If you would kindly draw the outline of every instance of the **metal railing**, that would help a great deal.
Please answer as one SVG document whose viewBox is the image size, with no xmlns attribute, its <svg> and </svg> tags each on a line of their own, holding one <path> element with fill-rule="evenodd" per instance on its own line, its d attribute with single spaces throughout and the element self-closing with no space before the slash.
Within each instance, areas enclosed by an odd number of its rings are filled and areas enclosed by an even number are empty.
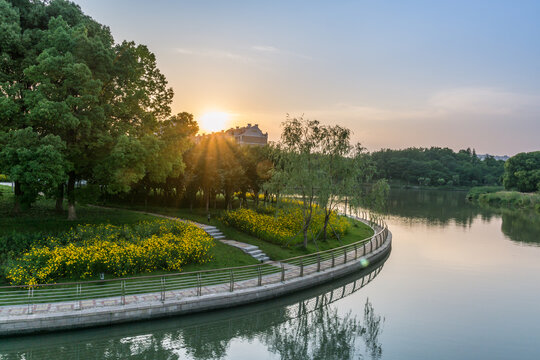
<svg viewBox="0 0 540 360">
<path fill-rule="evenodd" d="M 200 296 L 211 293 L 230 292 L 237 290 L 273 284 L 327 270 L 343 264 L 361 259 L 381 247 L 388 235 L 388 229 L 384 221 L 363 213 L 361 218 L 355 218 L 365 222 L 374 229 L 374 235 L 354 243 L 323 251 L 278 261 L 270 261 L 260 264 L 189 272 L 113 279 L 37 285 L 30 287 L 26 285 L 0 287 L 0 307 L 18 305 L 21 312 L 28 314 L 41 311 L 49 311 L 51 307 L 69 307 L 74 310 L 113 305 L 122 306 L 141 301 L 164 301 L 192 296 Z"/>
</svg>

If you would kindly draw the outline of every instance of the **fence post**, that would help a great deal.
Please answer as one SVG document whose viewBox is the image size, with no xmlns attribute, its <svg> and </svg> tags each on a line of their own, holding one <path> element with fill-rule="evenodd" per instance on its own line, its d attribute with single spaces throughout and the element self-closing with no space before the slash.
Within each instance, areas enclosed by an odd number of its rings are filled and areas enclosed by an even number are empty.
<svg viewBox="0 0 540 360">
<path fill-rule="evenodd" d="M 284 264 L 281 264 L 281 281 L 284 282 L 285 280 L 285 271 Z"/>
<path fill-rule="evenodd" d="M 332 249 L 331 253 L 332 259 L 332 263 L 331 267 L 333 268 L 335 265 L 335 259 L 334 252 Z"/>
<path fill-rule="evenodd" d="M 232 268 L 230 271 L 230 292 L 233 292 L 234 290 L 234 276 Z"/>
<path fill-rule="evenodd" d="M 202 286 L 201 283 L 201 277 L 200 273 L 197 273 L 197 295 L 200 296 L 201 296 L 202 291 L 201 286 Z"/>
<path fill-rule="evenodd" d="M 321 268 L 320 258 L 320 254 L 317 254 L 317 272 L 320 272 Z"/>
<path fill-rule="evenodd" d="M 344 264 L 348 263 L 347 262 L 347 250 L 348 249 L 344 248 Z"/>
<path fill-rule="evenodd" d="M 125 305 L 125 280 L 122 280 L 121 283 L 121 293 L 122 305 Z"/>
<path fill-rule="evenodd" d="M 261 267 L 259 264 L 258 269 L 258 286 L 261 286 L 262 284 L 262 274 Z"/>
<path fill-rule="evenodd" d="M 163 275 L 161 278 L 161 298 L 162 304 L 165 300 L 165 278 Z"/>
<path fill-rule="evenodd" d="M 300 261 L 300 277 L 303 277 L 304 269 L 303 262 L 303 258 L 301 258 Z"/>
<path fill-rule="evenodd" d="M 358 255 L 358 250 L 356 242 L 354 246 L 355 254 L 355 260 L 357 259 Z"/>
<path fill-rule="evenodd" d="M 28 314 L 33 314 L 33 304 L 34 300 L 33 295 L 33 286 L 31 285 L 28 290 Z"/>
</svg>

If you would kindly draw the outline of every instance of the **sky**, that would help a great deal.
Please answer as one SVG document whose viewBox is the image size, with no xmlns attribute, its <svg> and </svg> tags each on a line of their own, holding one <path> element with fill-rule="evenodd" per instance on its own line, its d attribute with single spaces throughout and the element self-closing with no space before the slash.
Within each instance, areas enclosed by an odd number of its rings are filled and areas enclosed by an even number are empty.
<svg viewBox="0 0 540 360">
<path fill-rule="evenodd" d="M 475 148 L 478 154 L 513 155 L 520 152 L 540 150 L 540 2 L 520 0 L 506 1 L 453 0 L 445 1 L 388 0 L 324 1 L 275 0 L 271 1 L 75 0 L 88 15 L 109 27 L 116 41 L 130 40 L 146 45 L 156 54 L 158 66 L 165 75 L 174 91 L 173 112 L 188 111 L 198 120 L 207 112 L 224 112 L 231 114 L 226 127 L 256 124 L 274 141 L 280 140 L 280 125 L 288 116 L 319 120 L 323 124 L 339 124 L 353 130 L 352 139 L 369 149 L 441 146 L 454 149 Z"/>
</svg>

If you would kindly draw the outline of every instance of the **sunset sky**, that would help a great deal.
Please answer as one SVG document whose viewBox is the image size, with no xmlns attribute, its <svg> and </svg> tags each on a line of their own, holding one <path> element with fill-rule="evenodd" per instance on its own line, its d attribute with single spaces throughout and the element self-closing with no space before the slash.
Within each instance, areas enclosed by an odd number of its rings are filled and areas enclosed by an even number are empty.
<svg viewBox="0 0 540 360">
<path fill-rule="evenodd" d="M 116 41 L 131 40 L 146 45 L 156 54 L 159 67 L 175 92 L 173 112 L 190 111 L 199 121 L 207 113 L 219 114 L 219 121 L 229 126 L 259 123 L 261 130 L 269 132 L 270 140 L 279 140 L 280 124 L 288 114 L 318 120 L 326 124 L 340 124 L 353 130 L 353 139 L 371 150 L 417 146 L 446 146 L 456 149 L 473 147 L 480 153 L 503 155 L 540 149 L 540 1 L 413 1 L 196 1 L 76 0 L 85 13 L 111 28 Z"/>
</svg>

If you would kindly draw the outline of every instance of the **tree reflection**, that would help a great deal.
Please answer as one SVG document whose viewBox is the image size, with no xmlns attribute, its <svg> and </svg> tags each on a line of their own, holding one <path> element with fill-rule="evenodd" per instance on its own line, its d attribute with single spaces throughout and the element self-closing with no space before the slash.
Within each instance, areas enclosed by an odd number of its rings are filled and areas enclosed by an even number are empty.
<svg viewBox="0 0 540 360">
<path fill-rule="evenodd" d="M 79 331 L 0 340 L 0 359 L 119 359 L 129 357 L 135 359 L 220 359 L 226 357 L 232 340 L 239 339 L 264 343 L 273 352 L 285 359 L 356 359 L 363 352 L 373 359 L 381 358 L 382 348 L 379 339 L 383 319 L 375 314 L 371 303 L 367 301 L 364 307 L 363 323 L 350 312 L 343 316 L 339 314 L 333 303 L 356 292 L 375 279 L 382 268 L 386 259 L 358 273 L 306 291 L 271 301 L 228 310 L 147 322 Z M 365 348 L 360 347 L 361 338 Z"/>
<path fill-rule="evenodd" d="M 384 319 L 374 313 L 373 305 L 367 299 L 364 308 L 364 322 L 359 321 L 357 317 L 350 312 L 343 316 L 339 315 L 337 308 L 333 307 L 321 307 L 310 313 L 304 314 L 300 317 L 286 322 L 269 330 L 265 339 L 270 351 L 279 354 L 281 359 L 300 360 L 314 359 L 319 360 L 331 359 L 342 360 L 363 357 L 357 344 L 361 338 L 364 342 L 366 352 L 372 359 L 379 359 L 382 354 L 382 346 L 379 342 L 379 337 Z"/>
<path fill-rule="evenodd" d="M 511 210 L 504 209 L 502 212 L 502 227 L 501 229 L 504 234 L 511 239 L 517 242 L 522 242 L 531 244 L 540 245 L 540 215 L 529 211 Z"/>
</svg>

